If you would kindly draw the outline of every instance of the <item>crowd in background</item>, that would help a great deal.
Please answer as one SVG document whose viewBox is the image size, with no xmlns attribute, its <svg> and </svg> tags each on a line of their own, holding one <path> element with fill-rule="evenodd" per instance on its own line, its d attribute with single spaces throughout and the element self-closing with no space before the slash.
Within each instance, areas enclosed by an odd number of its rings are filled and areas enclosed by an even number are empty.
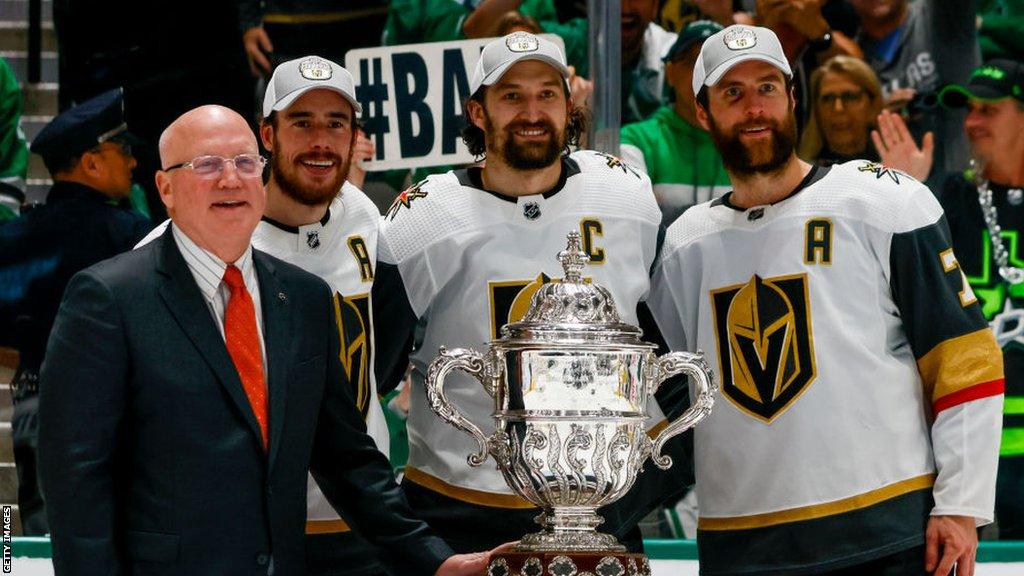
<svg viewBox="0 0 1024 576">
<path fill-rule="evenodd" d="M 1009 265 L 1017 264 L 1017 210 L 1024 216 L 1024 94 L 1019 93 L 1024 76 L 1024 0 L 621 0 L 621 156 L 649 175 L 667 226 L 688 207 L 722 195 L 730 189 L 727 174 L 710 136 L 697 123 L 691 74 L 703 40 L 726 25 L 744 23 L 769 27 L 778 34 L 794 72 L 800 157 L 823 166 L 858 159 L 874 160 L 926 182 L 942 200 L 951 223 L 977 220 L 976 183 L 1002 194 L 994 200 L 1010 250 Z M 559 34 L 575 74 L 570 83 L 576 105 L 589 106 L 595 89 L 589 71 L 587 1 L 522 0 L 298 0 L 181 1 L 153 19 L 150 5 L 118 0 L 101 11 L 84 1 L 58 0 L 53 3 L 60 61 L 60 104 L 63 110 L 117 88 L 123 91 L 125 120 L 138 142 L 112 142 L 96 160 L 97 166 L 119 161 L 134 174 L 130 182 L 96 172 L 110 203 L 137 212 L 116 219 L 117 245 L 86 255 L 75 265 L 80 268 L 132 246 L 151 227 L 167 218 L 152 179 L 159 166 L 156 143 L 160 133 L 173 119 L 197 105 L 217 103 L 232 108 L 256 124 L 266 78 L 279 62 L 312 53 L 343 63 L 346 52 L 355 48 L 500 36 L 518 30 Z M 4 229 L 40 209 L 23 205 L 29 146 L 18 127 L 21 94 L 8 66 L 0 59 L 0 222 L 0 276 L 0 345 L 22 349 L 23 372 L 36 371 L 63 285 L 58 282 L 26 308 L 31 287 L 13 288 L 24 271 L 4 244 Z M 1000 478 L 999 535 L 1024 539 L 1024 370 L 1009 359 L 1024 349 L 1012 334 L 999 340 L 1007 357 L 1007 406 Z M 953 244 L 996 332 L 1005 312 L 1024 303 L 1024 288 L 991 272 L 992 239 L 979 251 L 965 245 L 989 237 L 981 224 L 963 234 L 965 249 Z M 367 172 L 352 171 L 380 205 L 430 170 Z M 1011 79 L 1007 93 L 944 89 L 949 85 L 970 86 L 986 62 Z M 46 161 L 58 189 L 68 167 Z M 22 515 L 29 530 L 33 507 L 27 495 Z M 390 404 L 400 414 L 401 399 Z"/>
</svg>

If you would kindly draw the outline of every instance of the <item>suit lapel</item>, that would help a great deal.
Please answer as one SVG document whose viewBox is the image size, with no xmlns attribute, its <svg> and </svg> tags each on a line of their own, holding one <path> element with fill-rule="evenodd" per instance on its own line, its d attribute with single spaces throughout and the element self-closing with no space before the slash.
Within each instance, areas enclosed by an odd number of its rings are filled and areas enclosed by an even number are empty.
<svg viewBox="0 0 1024 576">
<path fill-rule="evenodd" d="M 167 277 L 160 289 L 160 295 L 181 328 L 213 371 L 251 430 L 255 442 L 262 444 L 260 428 L 244 390 L 236 368 L 192 274 L 180 253 L 169 226 L 167 230 L 156 242 L 161 242 L 158 270 Z M 271 345 L 268 339 L 267 345 L 268 351 Z"/>
<path fill-rule="evenodd" d="M 288 361 L 292 358 L 290 333 L 292 320 L 287 291 L 277 277 L 274 263 L 262 252 L 254 250 L 253 259 L 259 281 L 261 303 L 263 314 L 263 331 L 267 356 L 269 406 L 270 444 L 269 466 L 272 468 L 278 452 L 284 421 L 287 381 Z"/>
</svg>

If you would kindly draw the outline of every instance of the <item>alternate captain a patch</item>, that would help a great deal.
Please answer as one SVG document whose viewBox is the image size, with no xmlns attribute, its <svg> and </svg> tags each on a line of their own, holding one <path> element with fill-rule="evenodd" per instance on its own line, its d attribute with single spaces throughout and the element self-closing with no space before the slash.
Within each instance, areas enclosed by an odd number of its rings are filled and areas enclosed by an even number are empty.
<svg viewBox="0 0 1024 576">
<path fill-rule="evenodd" d="M 785 411 L 810 385 L 816 376 L 811 317 L 806 273 L 763 279 L 755 274 L 748 282 L 714 290 L 710 292 L 712 306 L 723 395 L 741 410 L 769 424 Z"/>
<path fill-rule="evenodd" d="M 395 199 L 387 211 L 386 216 L 389 220 L 393 220 L 401 208 L 411 209 L 411 205 L 412 201 L 418 198 L 422 198 L 427 196 L 427 192 L 422 190 L 422 186 L 427 181 L 425 180 L 418 183 L 414 186 L 400 193 Z"/>
</svg>

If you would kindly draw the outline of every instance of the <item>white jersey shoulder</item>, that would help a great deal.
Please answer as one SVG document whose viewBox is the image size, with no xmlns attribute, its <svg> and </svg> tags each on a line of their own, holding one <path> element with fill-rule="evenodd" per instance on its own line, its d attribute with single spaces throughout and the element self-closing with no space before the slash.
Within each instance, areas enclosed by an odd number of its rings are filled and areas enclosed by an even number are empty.
<svg viewBox="0 0 1024 576">
<path fill-rule="evenodd" d="M 629 163 L 616 156 L 593 150 L 579 150 L 568 157 L 575 162 L 579 169 L 578 177 L 583 193 L 579 199 L 583 209 L 590 209 L 603 213 L 617 214 L 623 217 L 633 217 L 660 224 L 661 214 L 656 201 L 649 176 Z"/>
<path fill-rule="evenodd" d="M 381 259 L 391 263 L 397 263 L 433 244 L 474 225 L 473 220 L 487 213 L 473 210 L 473 198 L 479 191 L 461 184 L 453 171 L 442 174 L 435 174 L 399 193 L 381 220 Z"/>
<path fill-rule="evenodd" d="M 792 198 L 785 200 L 787 213 L 796 217 L 808 215 L 833 216 L 860 222 L 884 233 L 895 234 L 912 231 L 935 223 L 942 215 L 941 207 L 927 186 L 898 170 L 868 160 L 855 160 L 829 167 L 828 173 Z M 707 236 L 742 226 L 746 218 L 738 217 L 746 212 L 727 205 L 720 198 L 696 205 L 687 210 L 667 230 L 661 255 L 664 257 Z"/>
</svg>

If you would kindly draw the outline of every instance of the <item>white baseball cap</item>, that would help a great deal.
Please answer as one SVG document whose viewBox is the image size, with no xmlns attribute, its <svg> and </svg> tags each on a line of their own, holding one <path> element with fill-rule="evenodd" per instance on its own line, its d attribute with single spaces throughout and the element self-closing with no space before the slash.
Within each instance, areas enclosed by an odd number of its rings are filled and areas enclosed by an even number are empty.
<svg viewBox="0 0 1024 576">
<path fill-rule="evenodd" d="M 484 47 L 473 73 L 470 84 L 470 93 L 475 94 L 480 87 L 495 84 L 515 63 L 526 60 L 536 60 L 551 64 L 566 80 L 566 86 L 570 76 L 565 57 L 557 45 L 546 39 L 527 32 L 514 32 L 504 37 L 493 41 Z"/>
<path fill-rule="evenodd" d="M 281 63 L 274 71 L 268 83 L 263 105 L 263 116 L 268 117 L 272 112 L 283 110 L 308 91 L 316 89 L 326 89 L 335 91 L 351 103 L 356 114 L 361 113 L 361 107 L 355 95 L 353 78 L 347 70 L 332 61 L 312 55 Z"/>
<path fill-rule="evenodd" d="M 694 67 L 692 85 L 695 95 L 705 86 L 713 86 L 733 67 L 742 62 L 753 60 L 763 61 L 780 69 L 788 78 L 792 78 L 793 74 L 778 37 L 772 30 L 762 27 L 739 25 L 732 25 L 712 35 L 704 42 Z"/>
</svg>

